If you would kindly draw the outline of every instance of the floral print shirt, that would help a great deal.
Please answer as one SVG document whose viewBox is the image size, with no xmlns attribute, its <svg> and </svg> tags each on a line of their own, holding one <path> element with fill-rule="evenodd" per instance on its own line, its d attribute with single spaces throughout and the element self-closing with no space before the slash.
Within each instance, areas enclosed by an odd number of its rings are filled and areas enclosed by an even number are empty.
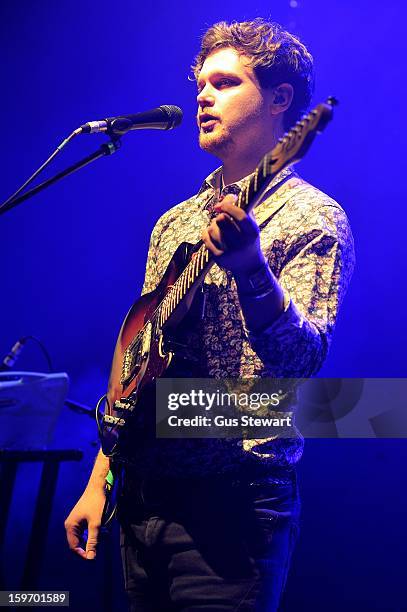
<svg viewBox="0 0 407 612">
<path fill-rule="evenodd" d="M 268 328 L 254 335 L 246 329 L 233 275 L 215 264 L 206 275 L 203 286 L 205 305 L 203 317 L 188 336 L 191 352 L 199 362 L 205 375 L 216 378 L 257 377 L 305 378 L 315 375 L 321 367 L 327 355 L 340 306 L 347 290 L 354 266 L 354 251 L 353 240 L 346 214 L 337 202 L 299 177 L 290 166 L 278 174 L 268 186 L 253 212 L 260 229 L 261 247 L 274 274 L 283 288 L 285 299 L 284 311 Z M 254 466 L 293 466 L 302 455 L 303 441 L 299 434 L 295 438 L 256 440 L 158 440 L 157 448 L 166 449 L 164 453 L 158 452 L 154 458 L 157 470 L 164 470 L 171 463 L 172 474 L 176 474 L 175 464 L 180 465 L 183 474 L 207 473 L 214 469 L 219 473 L 242 462 Z M 219 191 L 220 167 L 205 180 L 197 194 L 165 212 L 155 225 L 150 241 L 143 294 L 155 290 L 180 242 L 197 243 L 200 239 L 202 229 L 209 224 L 214 202 L 221 194 L 238 193 L 249 177 Z M 140 457 L 140 470 L 144 459 Z"/>
</svg>

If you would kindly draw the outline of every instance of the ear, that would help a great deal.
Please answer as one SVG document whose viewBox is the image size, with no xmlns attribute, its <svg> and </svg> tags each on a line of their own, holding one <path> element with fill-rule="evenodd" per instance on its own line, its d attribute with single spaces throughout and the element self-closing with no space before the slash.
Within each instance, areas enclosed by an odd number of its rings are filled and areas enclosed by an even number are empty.
<svg viewBox="0 0 407 612">
<path fill-rule="evenodd" d="M 286 111 L 290 106 L 292 102 L 294 94 L 294 90 L 292 85 L 288 83 L 284 83 L 272 89 L 271 96 L 270 110 L 272 115 L 277 115 Z"/>
</svg>

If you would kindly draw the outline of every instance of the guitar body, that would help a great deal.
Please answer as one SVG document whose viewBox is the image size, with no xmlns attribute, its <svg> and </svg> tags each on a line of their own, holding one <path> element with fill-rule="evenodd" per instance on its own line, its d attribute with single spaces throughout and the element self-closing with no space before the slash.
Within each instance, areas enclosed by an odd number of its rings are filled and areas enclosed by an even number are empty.
<svg viewBox="0 0 407 612">
<path fill-rule="evenodd" d="M 160 283 L 154 291 L 139 298 L 130 309 L 120 330 L 115 349 L 109 382 L 102 428 L 102 449 L 105 455 L 112 457 L 120 453 L 121 448 L 120 439 L 122 434 L 121 430 L 138 402 L 145 388 L 164 374 L 175 354 L 166 348 L 166 336 L 186 315 L 192 303 L 195 292 L 190 292 L 189 299 L 183 302 L 162 329 L 159 318 L 156 314 L 159 306 L 190 260 L 193 246 L 187 243 L 182 243 L 175 252 Z"/>
</svg>

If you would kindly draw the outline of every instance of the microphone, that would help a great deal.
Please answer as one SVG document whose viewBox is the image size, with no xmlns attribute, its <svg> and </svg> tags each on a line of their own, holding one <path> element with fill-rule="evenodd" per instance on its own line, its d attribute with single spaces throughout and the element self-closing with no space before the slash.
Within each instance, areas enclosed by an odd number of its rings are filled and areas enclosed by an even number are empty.
<svg viewBox="0 0 407 612">
<path fill-rule="evenodd" d="M 183 116 L 183 112 L 178 106 L 170 105 L 162 105 L 160 107 L 147 111 L 130 115 L 125 115 L 116 117 L 112 117 L 97 121 L 93 121 L 86 123 L 80 127 L 81 133 L 88 133 L 109 132 L 107 133 L 121 136 L 131 130 L 148 129 L 154 129 L 169 130 L 175 128 L 181 123 Z"/>
<path fill-rule="evenodd" d="M 16 361 L 24 347 L 27 338 L 20 338 L 14 345 L 6 356 L 0 364 L 0 371 L 6 371 L 12 369 Z"/>
</svg>

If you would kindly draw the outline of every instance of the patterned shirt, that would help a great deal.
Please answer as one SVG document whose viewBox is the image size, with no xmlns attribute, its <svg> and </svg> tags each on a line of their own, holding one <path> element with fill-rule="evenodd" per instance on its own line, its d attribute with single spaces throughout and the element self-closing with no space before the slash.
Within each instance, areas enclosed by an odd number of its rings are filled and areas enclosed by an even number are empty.
<svg viewBox="0 0 407 612">
<path fill-rule="evenodd" d="M 188 335 L 187 341 L 193 354 L 207 375 L 214 378 L 259 377 L 303 378 L 316 375 L 327 355 L 339 308 L 346 292 L 354 266 L 353 240 L 347 217 L 338 203 L 300 178 L 291 168 L 286 168 L 272 180 L 253 212 L 260 229 L 261 248 L 284 292 L 284 310 L 270 326 L 259 333 L 250 333 L 245 326 L 233 275 L 215 264 L 206 275 L 203 286 L 205 301 L 203 318 Z M 302 455 L 303 439 L 299 436 L 290 439 L 246 440 L 158 440 L 158 447 L 165 450 L 166 460 L 160 461 L 160 452 L 154 459 L 158 472 L 171 462 L 172 473 L 177 474 L 174 463 L 178 463 L 183 474 L 207 473 L 214 469 L 219 473 L 244 462 L 254 466 L 292 466 Z M 181 242 L 195 243 L 200 240 L 202 229 L 209 224 L 214 201 L 228 193 L 237 193 L 250 177 L 219 190 L 220 167 L 204 181 L 198 194 L 170 209 L 159 219 L 152 233 L 148 254 L 143 294 L 153 291 L 160 281 L 173 254 Z"/>
</svg>

